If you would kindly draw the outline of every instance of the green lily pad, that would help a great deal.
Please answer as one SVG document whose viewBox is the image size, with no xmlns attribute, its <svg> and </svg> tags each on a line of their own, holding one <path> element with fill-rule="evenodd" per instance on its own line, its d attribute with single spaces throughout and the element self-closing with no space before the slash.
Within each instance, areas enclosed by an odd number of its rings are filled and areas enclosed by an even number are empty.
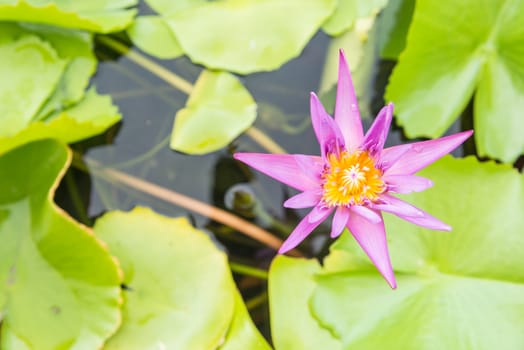
<svg viewBox="0 0 524 350">
<path fill-rule="evenodd" d="M 479 163 L 475 158 L 457 159 L 446 157 L 423 171 L 421 175 L 432 179 L 436 183 L 432 189 L 404 197 L 415 205 L 428 211 L 453 227 L 453 232 L 436 232 L 421 228 L 389 215 L 385 217 L 390 251 L 399 289 L 393 291 L 388 287 L 350 235 L 345 232 L 332 248 L 332 252 L 326 260 L 324 273 L 317 277 L 317 286 L 311 299 L 313 312 L 323 325 L 329 328 L 344 343 L 344 349 L 473 349 L 519 349 L 524 347 L 524 334 L 521 329 L 524 319 L 524 237 L 522 230 L 524 223 L 524 176 L 508 166 L 497 165 L 493 163 Z"/>
<path fill-rule="evenodd" d="M 286 62 L 300 54 L 302 50 L 321 25 L 332 13 L 336 4 L 336 0 L 312 0 L 308 1 L 296 0 L 287 1 L 275 0 L 226 0 L 212 2 L 178 11 L 166 20 L 174 32 L 184 52 L 190 57 L 192 61 L 213 69 L 221 69 L 243 74 L 277 69 Z"/>
<path fill-rule="evenodd" d="M 272 263 L 269 274 L 269 295 L 272 339 L 276 350 L 311 350 L 326 349 L 335 350 L 342 349 L 340 341 L 331 335 L 329 331 L 321 326 L 310 312 L 309 301 L 315 287 L 314 276 L 320 272 L 321 268 L 317 261 L 292 258 L 284 256 L 277 256 Z"/>
<path fill-rule="evenodd" d="M 70 160 L 70 154 L 64 145 L 52 140 L 46 140 L 28 144 L 0 156 L 0 244 L 0 294 L 1 349 L 33 349 L 38 350 L 76 348 L 100 349 L 104 342 L 116 329 L 120 322 L 120 272 L 115 262 L 103 244 L 85 227 L 75 222 L 52 203 L 53 193 Z"/>
<path fill-rule="evenodd" d="M 234 293 L 235 295 L 235 311 L 231 325 L 226 336 L 224 344 L 219 347 L 218 350 L 237 350 L 241 349 L 258 350 L 270 350 L 270 347 L 255 327 L 251 319 L 241 296 L 238 291 Z"/>
<path fill-rule="evenodd" d="M 148 5 L 158 13 L 164 16 L 172 15 L 180 11 L 182 11 L 191 7 L 198 6 L 204 4 L 209 0 L 179 0 L 175 1 L 169 0 L 145 0 Z"/>
<path fill-rule="evenodd" d="M 0 137 L 0 154 L 28 142 L 48 138 L 53 138 L 68 143 L 75 142 L 98 134 L 104 131 L 119 120 L 121 117 L 116 106 L 113 105 L 110 97 L 106 95 L 98 95 L 93 87 L 86 94 L 83 100 L 62 112 L 56 112 L 45 120 L 31 123 L 25 128 L 13 136 L 8 136 Z"/>
<path fill-rule="evenodd" d="M 215 151 L 225 146 L 251 126 L 256 117 L 256 104 L 250 94 L 236 77 L 226 72 L 219 72 L 203 71 L 198 79 L 185 107 L 176 113 L 171 142 L 171 149 L 191 154 L 203 154 Z"/>
<path fill-rule="evenodd" d="M 173 15 L 178 12 L 207 3 L 207 0 L 179 0 L 175 1 L 167 0 L 147 0 L 148 5 L 161 15 L 159 16 L 138 16 L 127 31 L 128 35 L 135 45 L 145 52 L 153 56 L 163 59 L 174 59 L 184 54 L 184 53 L 175 34 L 166 21 L 166 18 Z"/>
<path fill-rule="evenodd" d="M 521 25 L 524 21 L 524 2 L 519 0 L 497 1 L 487 1 L 479 5 L 478 1 L 470 0 L 458 2 L 452 1 L 427 0 L 416 4 L 405 51 L 401 54 L 386 91 L 386 99 L 396 103 L 397 121 L 401 124 L 409 137 L 427 136 L 436 137 L 444 133 L 466 106 L 476 89 L 474 108 L 475 141 L 480 155 L 493 157 L 508 162 L 514 161 L 524 150 L 524 139 L 521 132 L 524 128 L 524 120 L 520 112 L 524 107 L 524 53 L 524 32 Z"/>
<path fill-rule="evenodd" d="M 383 11 L 380 19 L 377 24 L 379 27 L 379 39 L 380 57 L 384 59 L 396 60 L 405 47 L 407 34 L 412 18 L 415 4 L 415 0 L 389 0 L 388 4 Z"/>
<path fill-rule="evenodd" d="M 36 26 L 34 25 L 30 27 L 32 32 L 38 35 L 51 44 L 60 58 L 69 60 L 60 79 L 53 93 L 36 115 L 32 120 L 40 120 L 45 118 L 54 112 L 64 110 L 83 99 L 91 77 L 95 73 L 97 62 L 93 52 L 93 37 L 90 33 L 59 28 Z"/>
<path fill-rule="evenodd" d="M 139 16 L 127 30 L 127 32 L 134 45 L 135 45 L 143 51 L 151 55 L 164 59 L 173 59 L 184 54 L 174 34 L 165 21 L 163 17 L 157 16 Z"/>
<path fill-rule="evenodd" d="M 26 126 L 44 103 L 53 92 L 59 81 L 67 62 L 59 58 L 56 52 L 48 43 L 33 35 L 27 35 L 18 40 L 0 44 L 0 56 L 2 60 L 0 67 L 0 75 L 2 79 L 0 83 L 0 117 L 2 121 L 1 135 L 6 136 L 14 135 Z"/>
<path fill-rule="evenodd" d="M 233 319 L 233 326 L 241 335 L 246 321 L 238 304 L 239 300 L 229 268 L 226 255 L 218 249 L 206 234 L 196 229 L 184 218 L 173 219 L 161 216 L 145 208 L 136 208 L 131 213 L 112 212 L 97 220 L 95 227 L 96 234 L 108 244 L 110 250 L 121 262 L 124 272 L 124 282 L 126 286 L 124 309 L 124 321 L 119 331 L 107 344 L 105 349 L 146 349 L 150 348 L 189 349 L 213 349 L 224 342 Z M 239 313 L 234 316 L 235 307 Z"/>
<path fill-rule="evenodd" d="M 53 0 L 0 0 L 0 20 L 42 23 L 69 28 L 74 28 L 87 30 L 95 32 L 107 33 L 121 30 L 125 28 L 131 23 L 136 12 L 136 9 L 128 9 L 137 4 L 138 0 L 93 0 L 87 1 Z"/>
<path fill-rule="evenodd" d="M 32 120 L 38 120 L 43 119 L 56 110 L 62 110 L 82 99 L 90 78 L 94 72 L 96 67 L 96 59 L 92 51 L 92 35 L 86 32 L 78 31 L 43 25 L 32 24 L 0 23 L 0 31 L 2 35 L 0 42 L 13 42 L 28 35 L 33 35 L 44 41 L 52 47 L 58 57 L 67 62 L 61 76 L 51 95 L 44 103 L 36 115 L 33 115 Z M 18 98 L 24 102 L 15 99 L 15 103 L 26 103 L 26 95 L 13 96 Z M 24 72 L 32 72 L 31 66 L 27 67 L 23 66 Z M 15 76 L 15 82 L 19 79 Z M 52 88 L 51 84 L 48 88 Z"/>
<path fill-rule="evenodd" d="M 32 140 L 54 137 L 65 142 L 73 142 L 100 133 L 120 119 L 117 109 L 113 106 L 109 97 L 97 95 L 93 88 L 86 94 L 84 90 L 88 84 L 96 65 L 96 60 L 92 52 L 92 35 L 83 32 L 48 26 L 31 24 L 0 23 L 0 49 L 4 62 L 0 67 L 1 74 L 4 78 L 0 84 L 0 118 L 3 127 L 0 131 L 0 153 Z"/>
<path fill-rule="evenodd" d="M 358 18 L 363 18 L 376 15 L 386 6 L 388 0 L 370 0 L 366 1 L 352 0 L 338 0 L 338 5 L 332 16 L 323 24 L 322 29 L 328 34 L 334 36 L 340 35 L 352 28 Z"/>
<path fill-rule="evenodd" d="M 478 154 L 482 156 L 492 156 L 506 162 L 513 162 L 519 155 L 524 154 L 524 139 L 522 131 L 524 127 L 524 119 L 522 113 L 524 109 L 524 57 L 517 47 L 512 47 L 510 42 L 506 54 L 510 57 L 507 62 L 500 61 L 490 58 L 490 63 L 485 66 L 476 92 L 474 104 L 475 122 L 475 137 Z M 524 47 L 524 34 L 522 40 L 519 47 Z M 513 61 L 515 56 L 520 62 Z"/>
</svg>

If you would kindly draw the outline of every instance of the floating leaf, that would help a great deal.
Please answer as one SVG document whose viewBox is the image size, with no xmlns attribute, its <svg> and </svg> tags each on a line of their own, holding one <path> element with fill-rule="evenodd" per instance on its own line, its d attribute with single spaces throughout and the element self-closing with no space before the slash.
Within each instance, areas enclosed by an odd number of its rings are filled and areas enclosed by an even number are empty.
<svg viewBox="0 0 524 350">
<path fill-rule="evenodd" d="M 192 7 L 178 11 L 166 20 L 174 32 L 184 52 L 195 62 L 214 69 L 222 69 L 243 74 L 276 69 L 289 60 L 299 55 L 304 47 L 327 17 L 332 13 L 336 4 L 336 0 L 312 0 L 308 1 L 296 0 L 283 1 L 279 0 L 223 0 L 225 1 L 208 2 L 204 5 Z"/>
<path fill-rule="evenodd" d="M 192 227 L 185 218 L 171 219 L 158 215 L 145 208 L 138 208 L 129 213 L 112 212 L 97 220 L 95 227 L 96 234 L 108 244 L 110 250 L 121 262 L 124 272 L 124 282 L 126 286 L 124 310 L 124 322 L 118 333 L 106 344 L 106 349 L 143 349 L 155 346 L 177 349 L 204 349 L 216 347 L 226 332 L 232 317 L 234 305 L 234 297 L 231 291 L 233 287 L 225 255 L 216 249 L 212 241 L 201 232 Z"/>
<path fill-rule="evenodd" d="M 524 138 L 522 134 L 524 123 L 521 112 L 524 108 L 524 34 L 521 25 L 524 21 L 524 2 L 519 0 L 497 1 L 485 0 L 480 2 L 473 0 L 457 2 L 451 1 L 427 0 L 416 4 L 413 20 L 408 34 L 407 45 L 391 77 L 386 93 L 386 99 L 395 102 L 398 122 L 403 125 L 408 137 L 424 136 L 435 137 L 442 135 L 465 107 L 476 89 L 474 113 L 475 140 L 479 154 L 494 157 L 507 162 L 514 161 L 524 150 Z"/>
<path fill-rule="evenodd" d="M 127 31 L 128 35 L 135 45 L 145 52 L 162 59 L 174 59 L 184 54 L 177 38 L 165 19 L 169 16 L 192 7 L 198 6 L 206 3 L 206 0 L 179 0 L 175 1 L 169 0 L 147 0 L 148 5 L 162 16 L 138 16 Z"/>
<path fill-rule="evenodd" d="M 84 91 L 95 68 L 96 61 L 92 52 L 92 36 L 88 33 L 41 25 L 30 24 L 0 23 L 0 51 L 4 60 L 0 68 L 1 74 L 4 78 L 0 84 L 0 118 L 2 125 L 0 132 L 0 153 L 26 142 L 33 140 L 54 137 L 66 142 L 73 142 L 100 133 L 116 122 L 120 117 L 110 98 L 97 95 L 93 88 L 86 96 Z"/>
<path fill-rule="evenodd" d="M 338 0 L 338 5 L 332 16 L 323 24 L 322 28 L 328 35 L 337 36 L 352 28 L 358 18 L 363 18 L 376 15 L 387 4 L 388 0 L 370 0 L 366 1 L 352 0 Z"/>
<path fill-rule="evenodd" d="M 406 43 L 406 38 L 413 14 L 415 4 L 415 0 L 389 0 L 388 4 L 385 8 L 378 23 L 380 57 L 384 59 L 396 60 L 405 47 Z"/>
<path fill-rule="evenodd" d="M 104 349 L 145 349 L 149 348 L 184 349 L 213 349 L 223 342 L 232 321 L 235 307 L 239 313 L 236 297 L 236 291 L 228 265 L 226 255 L 217 249 L 209 237 L 201 231 L 194 229 L 185 218 L 173 219 L 161 216 L 146 208 L 138 208 L 129 213 L 113 212 L 107 214 L 97 221 L 95 227 L 96 234 L 108 244 L 110 250 L 121 262 L 124 272 L 124 282 L 126 286 L 124 310 L 124 322 L 118 333 L 109 342 Z"/>
<path fill-rule="evenodd" d="M 94 89 L 90 89 L 87 93 L 82 101 L 62 112 L 57 112 L 44 121 L 39 121 L 32 123 L 17 134 L 12 136 L 0 137 L 0 154 L 25 143 L 36 140 L 48 138 L 54 138 L 67 143 L 71 143 L 99 134 L 118 121 L 121 117 L 115 105 L 113 105 L 109 96 L 102 95 L 98 95 Z"/>
<path fill-rule="evenodd" d="M 0 20 L 42 23 L 69 28 L 75 28 L 98 32 L 107 33 L 122 30 L 130 24 L 137 10 L 128 8 L 137 4 L 138 0 L 99 0 L 81 1 L 59 0 L 0 0 Z"/>
<path fill-rule="evenodd" d="M 53 140 L 45 140 L 25 145 L 0 157 L 0 243 L 0 297 L 1 349 L 33 349 L 37 350 L 75 348 L 95 349 L 101 347 L 103 343 L 116 329 L 120 322 L 120 277 L 118 268 L 107 250 L 92 234 L 89 230 L 72 220 L 52 202 L 52 194 L 70 159 L 70 154 L 64 146 Z"/>
<path fill-rule="evenodd" d="M 163 16 L 167 16 L 172 15 L 180 11 L 187 9 L 191 7 L 199 6 L 206 3 L 209 0 L 179 0 L 175 1 L 169 0 L 145 0 L 148 5 L 158 13 L 162 14 Z"/>
<path fill-rule="evenodd" d="M 474 104 L 475 122 L 475 137 L 478 154 L 482 156 L 486 155 L 494 157 L 506 162 L 512 162 L 520 155 L 524 153 L 524 117 L 522 111 L 524 111 L 524 49 L 524 33 L 519 44 L 508 43 L 504 53 L 507 57 L 506 62 L 490 58 L 490 63 L 485 66 L 476 92 Z M 524 15 L 521 20 L 524 21 Z"/>
<path fill-rule="evenodd" d="M 0 56 L 2 60 L 0 67 L 0 75 L 2 79 L 0 83 L 0 117 L 2 121 L 2 127 L 0 131 L 0 135 L 10 136 L 22 130 L 31 120 L 54 90 L 58 83 L 64 69 L 66 62 L 58 57 L 55 50 L 48 43 L 33 35 L 22 36 L 19 40 L 0 43 Z"/>
<path fill-rule="evenodd" d="M 159 16 L 139 16 L 128 29 L 127 32 L 134 45 L 135 45 L 148 54 L 164 59 L 172 59 L 183 55 L 182 49 L 181 49 L 177 39 L 163 18 Z"/>
<path fill-rule="evenodd" d="M 342 349 L 340 342 L 330 334 L 328 330 L 322 328 L 310 312 L 309 299 L 315 287 L 314 277 L 321 269 L 320 265 L 314 260 L 295 259 L 284 256 L 278 256 L 272 263 L 269 276 L 269 293 L 271 324 L 272 337 L 276 350 L 311 350 L 326 349 L 335 350 Z"/>
<path fill-rule="evenodd" d="M 524 347 L 524 334 L 521 329 L 524 319 L 524 237 L 522 230 L 524 223 L 524 176 L 507 166 L 478 162 L 475 158 L 457 159 L 447 157 L 422 171 L 421 175 L 433 179 L 436 187 L 420 193 L 409 195 L 410 202 L 430 212 L 453 227 L 453 232 L 435 232 L 418 227 L 392 216 L 385 217 L 389 235 L 388 240 L 392 261 L 397 274 L 398 289 L 392 292 L 383 282 L 379 274 L 362 252 L 349 234 L 345 233 L 333 247 L 330 255 L 326 260 L 326 272 L 317 278 L 318 284 L 312 298 L 313 313 L 343 341 L 344 348 L 353 349 L 478 349 L 519 349 Z"/>
<path fill-rule="evenodd" d="M 32 120 L 39 120 L 45 118 L 51 113 L 57 110 L 61 110 L 82 99 L 90 78 L 94 72 L 96 67 L 96 60 L 92 50 L 92 35 L 85 32 L 43 25 L 27 24 L 5 23 L 0 23 L 0 31 L 2 34 L 1 42 L 12 42 L 28 35 L 38 36 L 42 40 L 49 44 L 55 50 L 58 57 L 67 62 L 59 81 L 52 94 L 45 102 L 36 115 L 32 117 Z M 26 103 L 26 95 L 18 95 L 19 101 L 15 99 L 15 103 Z M 25 69 L 25 72 L 31 72 L 31 67 L 20 67 Z M 14 82 L 19 79 L 16 75 Z"/>
<path fill-rule="evenodd" d="M 256 105 L 252 97 L 235 76 L 225 72 L 218 72 L 204 71 L 198 79 L 185 107 L 176 114 L 173 132 L 171 140 L 171 149 L 191 154 L 203 154 L 215 151 L 227 145 L 235 138 L 252 125 L 256 117 Z"/>
<path fill-rule="evenodd" d="M 31 26 L 32 31 L 50 43 L 57 52 L 58 56 L 69 61 L 55 90 L 38 114 L 33 120 L 39 120 L 47 117 L 55 111 L 63 110 L 75 103 L 79 102 L 83 98 L 90 79 L 95 71 L 97 62 L 93 52 L 93 38 L 91 34 L 85 32 L 48 27 L 43 29 L 42 26 Z"/>
<path fill-rule="evenodd" d="M 238 350 L 242 349 L 257 350 L 269 350 L 271 349 L 265 340 L 258 331 L 251 320 L 248 312 L 240 294 L 238 291 L 234 293 L 235 295 L 235 311 L 232 322 L 225 339 L 225 343 L 218 348 L 218 350 Z"/>
</svg>

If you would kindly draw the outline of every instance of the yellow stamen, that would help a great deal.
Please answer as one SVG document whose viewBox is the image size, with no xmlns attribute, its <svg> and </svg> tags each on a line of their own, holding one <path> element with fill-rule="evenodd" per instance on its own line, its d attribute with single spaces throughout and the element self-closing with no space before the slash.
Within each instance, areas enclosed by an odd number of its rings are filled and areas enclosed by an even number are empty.
<svg viewBox="0 0 524 350">
<path fill-rule="evenodd" d="M 370 156 L 368 152 L 362 151 L 358 151 L 351 153 L 344 151 L 338 155 L 333 153 L 328 155 L 327 160 L 328 164 L 322 175 L 324 181 L 323 188 L 324 189 L 322 199 L 325 204 L 329 207 L 339 206 L 360 205 L 365 202 L 378 200 L 380 194 L 384 192 L 385 188 L 385 184 L 382 178 L 382 172 L 375 167 L 374 161 Z"/>
</svg>

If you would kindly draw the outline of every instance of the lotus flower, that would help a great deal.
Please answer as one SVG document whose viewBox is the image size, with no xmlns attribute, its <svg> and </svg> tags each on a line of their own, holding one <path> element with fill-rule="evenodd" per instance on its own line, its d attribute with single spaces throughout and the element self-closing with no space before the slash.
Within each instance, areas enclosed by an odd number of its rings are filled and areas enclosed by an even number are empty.
<svg viewBox="0 0 524 350">
<path fill-rule="evenodd" d="M 320 146 L 320 156 L 296 154 L 287 155 L 249 153 L 235 153 L 234 158 L 302 192 L 285 201 L 284 208 L 313 208 L 300 222 L 280 248 L 279 253 L 284 253 L 298 245 L 321 223 L 333 213 L 331 237 L 336 238 L 347 227 L 362 248 L 392 288 L 396 288 L 396 283 L 388 251 L 382 212 L 390 213 L 414 224 L 431 229 L 449 231 L 451 227 L 425 212 L 392 195 L 394 193 L 406 193 L 422 191 L 432 186 L 432 181 L 414 174 L 456 148 L 472 135 L 471 130 L 438 139 L 384 148 L 393 113 L 393 104 L 389 104 L 380 111 L 369 130 L 364 136 L 355 93 L 347 63 L 343 51 L 340 51 L 338 82 L 334 119 L 329 116 L 316 95 L 312 92 L 310 103 L 312 124 Z"/>
</svg>

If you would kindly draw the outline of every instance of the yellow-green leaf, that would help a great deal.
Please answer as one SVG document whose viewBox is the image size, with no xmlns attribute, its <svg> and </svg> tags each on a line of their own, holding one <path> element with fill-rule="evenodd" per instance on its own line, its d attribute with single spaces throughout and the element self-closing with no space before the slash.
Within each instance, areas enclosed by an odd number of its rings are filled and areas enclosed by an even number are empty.
<svg viewBox="0 0 524 350">
<path fill-rule="evenodd" d="M 388 0 L 369 0 L 365 1 L 355 0 L 338 0 L 338 4 L 332 16 L 323 24 L 322 29 L 330 35 L 337 36 L 342 34 L 353 27 L 357 19 L 364 18 L 377 15 L 380 11 L 387 4 Z"/>
<path fill-rule="evenodd" d="M 493 157 L 510 163 L 524 152 L 524 138 L 522 134 L 524 119 L 521 112 L 524 106 L 524 32 L 522 25 L 524 21 L 524 2 L 520 0 L 471 0 L 457 1 L 426 0 L 416 2 L 413 18 L 408 34 L 406 49 L 402 53 L 390 79 L 385 98 L 395 103 L 397 120 L 409 137 L 438 137 L 444 133 L 465 108 L 476 91 L 474 102 L 474 114 L 475 142 L 480 155 Z"/>
<path fill-rule="evenodd" d="M 96 222 L 95 233 L 108 244 L 110 250 L 119 260 L 123 266 L 125 288 L 124 321 L 118 333 L 108 343 L 104 349 L 116 349 L 137 350 L 158 348 L 173 349 L 214 349 L 225 341 L 234 343 L 261 344 L 261 339 L 248 317 L 234 284 L 228 265 L 226 255 L 216 247 L 212 240 L 203 232 L 194 228 L 185 218 L 169 218 L 161 216 L 146 208 L 137 208 L 128 213 L 118 212 L 110 212 Z"/>
<path fill-rule="evenodd" d="M 257 350 L 269 350 L 271 349 L 265 340 L 257 330 L 249 316 L 249 314 L 239 292 L 235 291 L 235 311 L 231 325 L 226 336 L 224 344 L 219 347 L 218 350 L 238 350 L 242 349 Z"/>
<path fill-rule="evenodd" d="M 423 192 L 402 196 L 408 201 L 432 214 L 452 226 L 452 232 L 437 232 L 419 227 L 390 215 L 385 215 L 389 249 L 398 284 L 397 290 L 391 290 L 350 234 L 344 233 L 334 246 L 325 263 L 324 273 L 317 277 L 317 286 L 311 299 L 313 314 L 342 341 L 345 349 L 392 349 L 421 350 L 438 349 L 519 349 L 524 347 L 524 334 L 521 326 L 524 322 L 524 237 L 522 230 L 524 223 L 524 176 L 511 167 L 489 163 L 479 163 L 475 158 L 457 159 L 446 157 L 422 171 L 420 175 L 433 179 L 435 187 Z"/>
<path fill-rule="evenodd" d="M 116 122 L 121 118 L 116 106 L 113 105 L 109 96 L 96 94 L 96 90 L 92 89 L 88 91 L 83 100 L 62 112 L 55 113 L 45 120 L 31 123 L 24 129 L 12 136 L 8 136 L 0 137 L 0 154 L 5 152 L 18 146 L 31 141 L 49 138 L 54 138 L 67 143 L 71 143 L 77 141 L 96 135 L 104 131 Z"/>
<path fill-rule="evenodd" d="M 165 21 L 163 17 L 157 16 L 139 16 L 127 30 L 127 32 L 134 45 L 149 54 L 164 59 L 173 59 L 184 54 L 174 34 Z"/>
<path fill-rule="evenodd" d="M 52 140 L 45 140 L 27 144 L 0 157 L 0 295 L 1 349 L 51 350 L 68 348 L 83 349 L 99 349 L 106 339 L 115 332 L 120 322 L 120 308 L 121 300 L 120 289 L 121 277 L 115 261 L 92 232 L 69 217 L 52 202 L 53 193 L 70 160 L 70 154 L 64 145 Z"/>
<path fill-rule="evenodd" d="M 136 9 L 128 9 L 132 6 L 136 5 L 138 0 L 97 0 L 81 1 L 59 0 L 0 0 L 0 20 L 27 22 L 42 23 L 69 28 L 75 28 L 104 33 L 122 30 L 130 24 L 136 12 Z"/>
<path fill-rule="evenodd" d="M 255 102 L 250 94 L 236 77 L 226 72 L 220 72 L 204 71 L 198 79 L 185 107 L 176 114 L 173 132 L 171 139 L 171 149 L 191 154 L 203 154 L 215 151 L 225 146 L 251 126 L 256 117 L 256 106 Z"/>
<path fill-rule="evenodd" d="M 286 62 L 300 54 L 307 43 L 325 20 L 334 11 L 336 0 L 263 0 L 226 0 L 209 2 L 204 5 L 192 7 L 177 11 L 166 19 L 174 32 L 184 52 L 190 57 L 192 61 L 213 69 L 221 69 L 243 74 L 259 71 L 267 71 L 276 69 Z"/>
<path fill-rule="evenodd" d="M 318 262 L 314 260 L 297 259 L 284 256 L 277 256 L 271 265 L 269 277 L 269 294 L 272 338 L 276 350 L 314 350 L 323 349 L 338 350 L 342 349 L 340 341 L 331 335 L 329 331 L 321 326 L 310 311 L 310 298 L 315 287 L 314 276 L 320 272 L 321 268 Z"/>
<path fill-rule="evenodd" d="M 24 128 L 38 112 L 40 108 L 53 92 L 58 83 L 66 64 L 65 60 L 59 58 L 56 52 L 50 44 L 33 35 L 26 35 L 17 40 L 0 43 L 0 56 L 2 60 L 0 67 L 0 75 L 2 79 L 0 83 L 0 116 L 2 123 L 0 135 L 5 136 L 12 136 Z"/>
</svg>

